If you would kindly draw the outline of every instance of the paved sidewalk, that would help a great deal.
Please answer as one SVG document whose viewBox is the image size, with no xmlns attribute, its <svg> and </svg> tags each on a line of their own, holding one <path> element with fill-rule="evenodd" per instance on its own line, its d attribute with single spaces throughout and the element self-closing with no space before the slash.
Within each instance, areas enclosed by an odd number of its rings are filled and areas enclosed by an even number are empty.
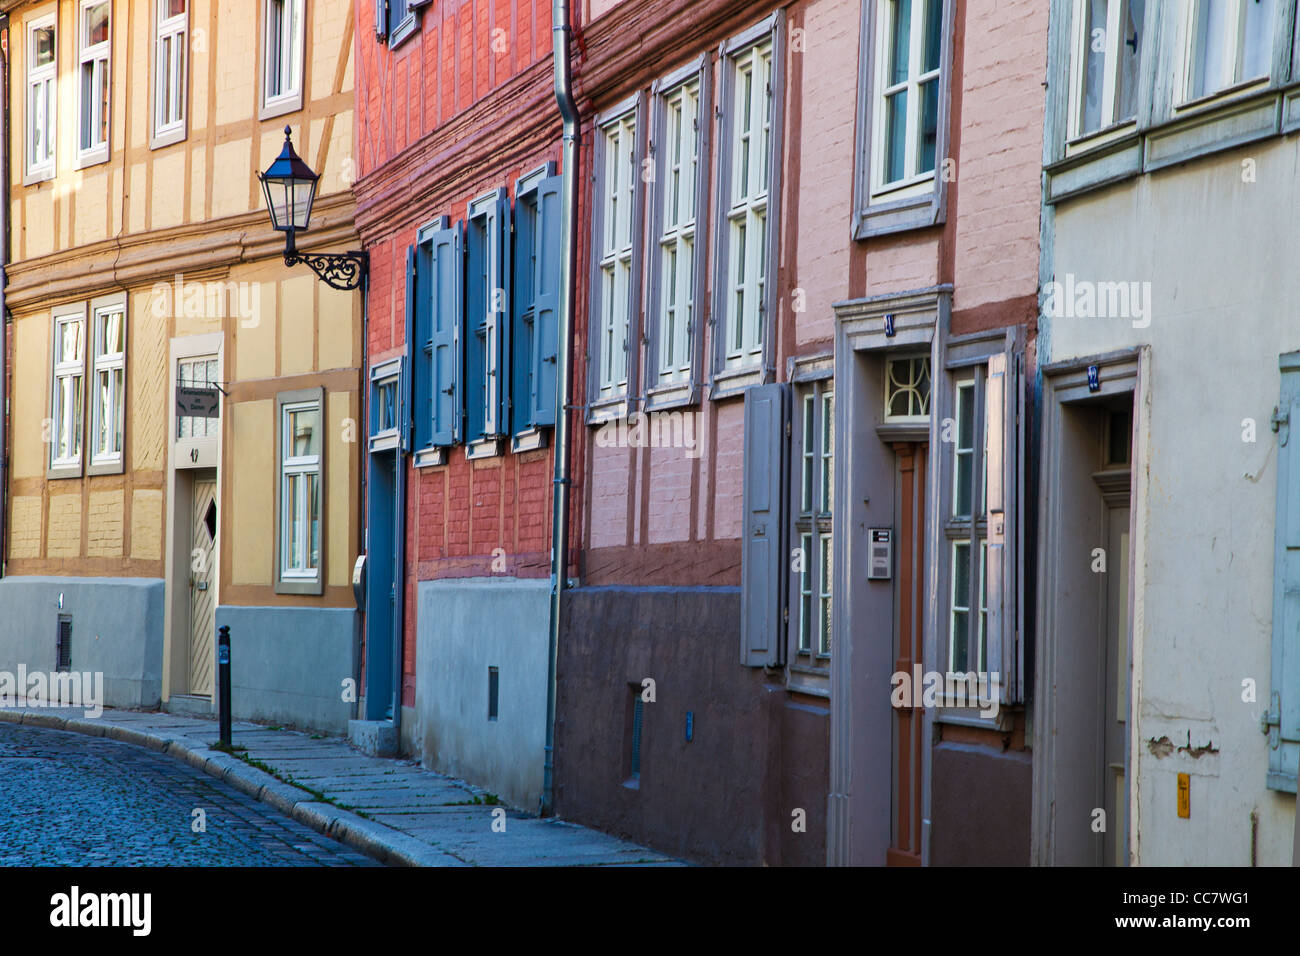
<svg viewBox="0 0 1300 956">
<path fill-rule="evenodd" d="M 210 748 L 219 738 L 215 720 L 163 713 L 105 709 L 99 719 L 84 718 L 82 709 L 0 707 L 0 721 L 65 730 L 125 741 L 176 756 L 296 819 L 389 864 L 415 866 L 516 866 L 673 865 L 678 862 L 658 853 L 587 828 L 494 805 L 493 795 L 455 779 L 422 769 L 414 761 L 374 758 L 353 750 L 345 740 L 241 722 L 233 723 L 232 742 L 248 760 Z"/>
</svg>

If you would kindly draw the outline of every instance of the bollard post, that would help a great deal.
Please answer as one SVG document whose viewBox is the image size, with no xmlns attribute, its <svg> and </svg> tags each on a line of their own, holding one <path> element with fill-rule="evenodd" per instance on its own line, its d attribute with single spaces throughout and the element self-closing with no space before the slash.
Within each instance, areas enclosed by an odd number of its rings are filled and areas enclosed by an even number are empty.
<svg viewBox="0 0 1300 956">
<path fill-rule="evenodd" d="M 230 647 L 230 629 L 228 625 L 224 625 L 219 628 L 218 646 L 219 722 L 221 743 L 226 749 L 231 747 Z"/>
</svg>

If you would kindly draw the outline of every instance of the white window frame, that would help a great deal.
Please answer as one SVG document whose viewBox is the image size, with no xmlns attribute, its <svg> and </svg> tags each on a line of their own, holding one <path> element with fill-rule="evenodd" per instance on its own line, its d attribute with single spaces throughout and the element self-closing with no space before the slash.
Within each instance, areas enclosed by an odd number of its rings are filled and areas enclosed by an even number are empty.
<svg viewBox="0 0 1300 956">
<path fill-rule="evenodd" d="M 656 309 L 655 366 L 652 372 L 652 386 L 672 386 L 690 382 L 694 373 L 694 338 L 699 337 L 696 327 L 701 310 L 697 267 L 701 252 L 698 229 L 700 216 L 699 182 L 707 172 L 701 152 L 703 122 L 700 110 L 703 103 L 703 82 L 696 73 L 660 96 L 661 142 L 661 167 L 656 179 L 657 244 L 653 254 L 656 258 Z"/>
<path fill-rule="evenodd" d="M 1217 89 L 1201 93 L 1194 92 L 1193 87 L 1197 67 L 1196 44 L 1201 6 L 1199 0 L 1185 0 L 1181 18 L 1183 33 L 1183 68 L 1178 98 L 1180 106 L 1194 105 L 1249 89 L 1266 86 L 1270 83 L 1273 70 L 1273 50 L 1277 43 L 1278 5 L 1292 0 L 1274 0 L 1274 9 L 1268 25 L 1268 46 L 1264 73 L 1254 76 L 1243 76 L 1245 45 L 1245 24 L 1247 4 L 1253 0 L 1223 0 L 1230 5 L 1227 18 L 1228 28 L 1220 39 L 1222 46 L 1220 52 L 1229 66 L 1231 76 L 1227 83 Z"/>
<path fill-rule="evenodd" d="M 277 462 L 278 466 L 277 505 L 277 593 L 322 594 L 323 571 L 326 553 L 326 510 L 325 462 L 328 431 L 324 391 L 320 388 L 282 393 L 277 396 Z M 316 455 L 294 456 L 288 426 L 291 413 L 313 411 L 317 414 L 320 444 Z M 290 478 L 310 478 L 316 478 L 316 520 L 318 551 L 316 567 L 308 567 L 311 531 L 310 495 L 289 500 L 288 489 Z M 294 519 L 302 522 L 304 535 L 298 554 L 291 554 L 292 530 Z"/>
<path fill-rule="evenodd" d="M 111 135 L 112 94 L 111 51 L 113 32 L 112 0 L 78 0 L 76 29 L 78 56 L 77 95 L 78 106 L 77 169 L 108 161 Z M 88 9 L 102 5 L 108 8 L 108 37 L 99 43 L 87 46 L 85 33 Z M 101 85 L 93 80 L 102 76 L 108 102 L 101 104 L 96 97 L 87 102 L 84 75 L 88 67 L 92 72 L 92 89 L 99 89 Z M 86 145 L 87 134 L 103 127 L 104 139 Z"/>
<path fill-rule="evenodd" d="M 24 151 L 25 167 L 24 186 L 55 177 L 57 161 L 58 83 L 58 38 L 57 11 L 28 21 L 25 26 L 25 55 L 26 76 L 24 100 Z M 38 153 L 34 146 L 37 128 L 37 118 L 33 109 L 33 92 L 38 86 L 48 90 L 44 132 L 46 149 Z M 54 58 L 50 64 L 35 67 L 35 33 L 46 28 L 54 28 Z"/>
<path fill-rule="evenodd" d="M 80 477 L 85 454 L 86 438 L 86 361 L 87 351 L 86 328 L 86 308 L 84 304 L 55 308 L 53 315 L 51 346 L 51 379 L 48 478 Z M 81 341 L 79 356 L 73 361 L 61 361 L 61 345 L 65 327 L 78 326 Z M 70 413 L 72 417 L 70 423 L 70 454 L 60 457 L 58 453 L 60 448 L 61 418 Z M 74 385 L 75 405 L 70 410 L 63 400 L 62 382 L 69 379 L 80 384 L 79 394 Z"/>
<path fill-rule="evenodd" d="M 1100 124 L 1096 130 L 1082 130 L 1088 57 L 1093 39 L 1085 29 L 1089 0 L 1072 0 L 1069 110 L 1067 124 L 1067 141 L 1090 140 L 1136 124 L 1139 106 L 1136 102 L 1134 116 L 1117 117 L 1119 105 L 1118 95 L 1122 45 L 1128 42 L 1124 25 L 1131 0 L 1107 0 L 1107 23 L 1104 29 L 1105 47 L 1102 66 L 1103 81 Z M 1143 27 L 1138 37 L 1138 57 L 1142 58 L 1147 38 Z M 1143 76 L 1143 68 L 1139 61 L 1137 83 L 1140 90 Z"/>
<path fill-rule="evenodd" d="M 90 452 L 88 474 L 110 474 L 123 472 L 126 435 L 127 353 L 128 320 L 126 298 L 119 295 L 93 301 L 90 307 L 90 325 L 88 336 L 91 349 L 90 374 L 87 384 L 87 393 L 90 407 L 88 441 Z M 121 319 L 121 352 L 109 353 L 104 352 L 104 322 L 110 315 L 119 315 Z M 119 436 L 120 446 L 107 452 L 101 452 L 98 441 L 101 425 L 105 420 Z M 108 374 L 110 383 L 110 402 L 107 411 L 100 399 L 99 381 L 101 374 Z"/>
<path fill-rule="evenodd" d="M 769 300 L 767 295 L 769 238 L 775 226 L 768 214 L 772 175 L 770 152 L 776 93 L 773 82 L 774 47 L 771 38 L 762 39 L 731 57 L 733 75 L 731 121 L 731 159 L 728 196 L 723 227 L 729 234 L 725 281 L 726 295 L 723 328 L 724 369 L 736 370 L 762 366 L 768 321 Z M 741 104 L 746 78 L 753 78 L 748 84 L 749 102 Z"/>
<path fill-rule="evenodd" d="M 637 352 L 637 323 L 640 301 L 640 261 L 642 228 L 644 135 L 640 97 L 633 97 L 597 119 L 595 195 L 598 199 L 592 234 L 594 238 L 590 362 L 590 421 L 622 416 L 627 410 L 629 397 L 634 393 Z"/>
<path fill-rule="evenodd" d="M 923 53 L 926 0 L 912 0 L 912 22 L 909 29 L 908 77 L 898 84 L 888 84 L 889 51 L 898 0 L 874 0 L 877 4 L 877 24 L 884 27 L 876 32 L 876 67 L 873 85 L 873 159 L 871 177 L 871 200 L 906 198 L 931 192 L 936 173 L 943 160 L 939 152 L 942 141 L 936 128 L 935 169 L 915 173 L 905 172 L 916 168 L 920 147 L 922 102 L 921 87 L 930 81 L 938 84 L 938 100 L 943 98 L 944 55 L 942 45 L 947 35 L 943 0 L 934 0 L 940 4 L 940 57 L 938 66 L 927 72 L 919 72 Z M 886 182 L 887 101 L 889 97 L 905 91 L 907 99 L 907 117 L 905 137 L 904 164 L 905 173 L 901 179 Z M 936 107 L 936 125 L 945 122 L 946 113 L 939 101 Z"/>
<path fill-rule="evenodd" d="M 151 148 L 159 148 L 185 139 L 187 134 L 189 71 L 189 16 L 192 0 L 186 0 L 184 13 L 165 17 L 167 0 L 153 0 L 154 33 L 153 48 L 151 127 Z M 176 108 L 164 115 L 164 92 L 171 90 L 170 101 Z M 164 64 L 164 53 L 170 51 Z"/>
<path fill-rule="evenodd" d="M 262 5 L 263 19 L 261 69 L 262 74 L 260 119 L 266 119 L 300 110 L 303 104 L 303 89 L 305 45 L 306 0 L 264 0 Z M 291 62 L 288 77 L 282 70 L 287 55 Z M 285 19 L 291 19 L 292 29 L 286 31 L 284 25 Z M 273 80 L 280 80 L 280 88 L 273 90 Z M 296 20 L 287 15 L 292 11 L 296 12 Z M 278 25 L 278 32 L 272 29 Z"/>
<path fill-rule="evenodd" d="M 780 305 L 778 295 L 785 83 L 785 12 L 780 10 L 722 44 L 719 50 L 720 77 L 717 164 L 717 213 L 713 226 L 713 297 L 709 336 L 712 344 L 712 381 L 710 396 L 715 399 L 743 393 L 747 388 L 775 380 L 776 331 Z M 743 79 L 757 69 L 758 82 L 750 85 L 746 102 Z M 757 135 L 752 152 L 746 154 L 746 135 Z M 765 233 L 766 241 L 750 242 L 750 236 Z M 738 239 L 743 233 L 746 240 L 743 255 Z M 750 109 L 748 124 L 742 106 Z"/>
<path fill-rule="evenodd" d="M 789 491 L 790 539 L 802 553 L 801 567 L 791 566 L 790 593 L 793 599 L 789 617 L 787 665 L 789 683 L 816 694 L 827 691 L 833 634 L 817 627 L 833 608 L 833 570 L 827 559 L 833 563 L 834 459 L 834 383 L 830 377 L 795 387 L 794 420 L 795 439 L 791 457 L 795 463 Z M 811 620 L 805 610 L 805 595 L 812 610 Z"/>
</svg>

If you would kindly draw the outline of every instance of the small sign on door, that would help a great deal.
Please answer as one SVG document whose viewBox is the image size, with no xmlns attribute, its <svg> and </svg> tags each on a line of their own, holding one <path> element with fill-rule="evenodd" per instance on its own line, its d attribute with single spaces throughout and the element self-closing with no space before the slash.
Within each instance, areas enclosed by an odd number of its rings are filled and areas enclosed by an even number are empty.
<svg viewBox="0 0 1300 956">
<path fill-rule="evenodd" d="M 869 536 L 868 580 L 890 580 L 892 573 L 892 529 L 886 528 L 872 528 L 868 530 Z"/>
</svg>

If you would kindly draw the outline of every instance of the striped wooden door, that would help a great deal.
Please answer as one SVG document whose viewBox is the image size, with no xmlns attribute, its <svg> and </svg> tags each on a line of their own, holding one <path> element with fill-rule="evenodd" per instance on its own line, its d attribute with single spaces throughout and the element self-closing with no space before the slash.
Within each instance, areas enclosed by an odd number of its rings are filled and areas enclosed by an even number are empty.
<svg viewBox="0 0 1300 956">
<path fill-rule="evenodd" d="M 924 443 L 899 443 L 894 446 L 896 457 L 896 602 L 894 644 L 896 673 L 917 674 L 923 663 L 923 643 L 925 584 L 925 522 L 928 445 Z M 917 866 L 921 864 L 922 773 L 924 720 L 922 708 L 915 706 L 894 709 L 893 798 L 892 838 L 885 862 L 892 866 Z M 921 689 L 914 686 L 912 704 L 920 704 Z"/>
<path fill-rule="evenodd" d="M 190 667 L 189 690 L 194 695 L 212 695 L 214 690 L 215 590 L 213 586 L 217 556 L 215 536 L 216 528 L 216 482 L 212 480 L 194 481 L 191 529 L 190 600 Z"/>
</svg>

